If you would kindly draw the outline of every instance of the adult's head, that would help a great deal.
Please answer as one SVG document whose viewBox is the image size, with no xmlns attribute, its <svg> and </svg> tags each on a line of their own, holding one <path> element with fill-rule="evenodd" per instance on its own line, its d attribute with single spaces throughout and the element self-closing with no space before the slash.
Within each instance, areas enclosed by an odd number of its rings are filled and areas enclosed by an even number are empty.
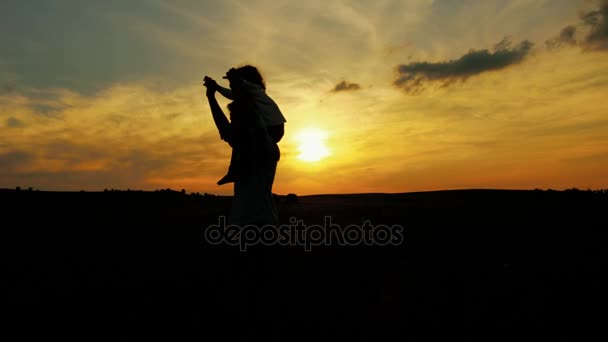
<svg viewBox="0 0 608 342">
<path fill-rule="evenodd" d="M 226 74 L 223 78 L 228 80 L 232 89 L 235 90 L 235 85 L 238 80 L 245 80 L 251 83 L 258 85 L 264 89 L 266 89 L 265 83 L 263 78 L 261 74 L 257 68 L 251 65 L 246 65 L 236 68 L 232 68 L 228 70 Z"/>
</svg>

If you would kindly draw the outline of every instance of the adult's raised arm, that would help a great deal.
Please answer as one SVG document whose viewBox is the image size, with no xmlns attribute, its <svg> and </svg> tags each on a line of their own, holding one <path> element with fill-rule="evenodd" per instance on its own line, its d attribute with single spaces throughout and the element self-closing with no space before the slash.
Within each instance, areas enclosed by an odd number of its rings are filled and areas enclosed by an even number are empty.
<svg viewBox="0 0 608 342">
<path fill-rule="evenodd" d="M 232 146 L 232 139 L 231 128 L 230 123 L 220 106 L 215 96 L 215 91 L 208 89 L 206 93 L 214 122 L 220 134 L 220 138 L 228 143 Z"/>
</svg>

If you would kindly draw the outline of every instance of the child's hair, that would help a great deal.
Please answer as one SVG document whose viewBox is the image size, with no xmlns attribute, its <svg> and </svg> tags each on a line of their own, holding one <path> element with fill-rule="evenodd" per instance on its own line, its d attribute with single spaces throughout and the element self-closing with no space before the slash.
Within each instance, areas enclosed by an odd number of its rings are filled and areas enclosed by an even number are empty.
<svg viewBox="0 0 608 342">
<path fill-rule="evenodd" d="M 260 86 L 264 89 L 266 89 L 265 83 L 263 78 L 261 74 L 257 68 L 251 65 L 246 65 L 236 68 L 236 70 L 243 79 Z"/>
<path fill-rule="evenodd" d="M 261 74 L 257 68 L 251 65 L 244 65 L 237 68 L 231 68 L 227 73 L 228 78 L 232 74 L 250 82 L 256 84 L 260 86 L 265 90 L 266 88 L 265 83 Z M 242 103 L 234 100 L 226 106 L 230 112 L 231 122 L 234 117 L 238 117 L 239 113 L 243 111 Z"/>
</svg>

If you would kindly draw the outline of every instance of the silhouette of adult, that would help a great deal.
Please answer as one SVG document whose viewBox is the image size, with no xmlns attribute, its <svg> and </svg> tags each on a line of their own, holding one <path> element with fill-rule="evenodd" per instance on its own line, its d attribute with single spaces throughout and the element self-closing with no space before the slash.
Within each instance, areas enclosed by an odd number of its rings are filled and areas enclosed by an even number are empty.
<svg viewBox="0 0 608 342">
<path fill-rule="evenodd" d="M 226 117 L 215 96 L 216 92 L 221 89 L 213 79 L 207 76 L 205 78 L 206 93 L 213 118 L 221 139 L 225 141 L 234 149 L 238 150 L 238 162 L 235 166 L 234 194 L 230 218 L 230 223 L 242 226 L 251 224 L 261 227 L 265 225 L 278 225 L 278 216 L 272 190 L 277 164 L 280 158 L 280 151 L 277 143 L 283 135 L 282 126 L 277 140 L 276 129 L 269 129 L 263 113 L 256 104 L 256 95 L 250 91 L 252 85 L 258 85 L 264 92 L 265 86 L 262 76 L 256 68 L 250 65 L 237 68 L 231 68 L 223 78 L 229 80 L 232 102 L 227 105 L 229 112 L 230 120 Z"/>
</svg>

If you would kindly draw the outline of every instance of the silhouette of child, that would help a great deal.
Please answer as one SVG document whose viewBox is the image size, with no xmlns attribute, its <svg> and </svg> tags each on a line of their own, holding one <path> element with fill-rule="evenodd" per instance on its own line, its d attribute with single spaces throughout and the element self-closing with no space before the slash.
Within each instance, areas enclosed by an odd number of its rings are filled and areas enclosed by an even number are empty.
<svg viewBox="0 0 608 342">
<path fill-rule="evenodd" d="M 280 109 L 273 99 L 265 93 L 265 85 L 260 74 L 256 68 L 252 66 L 245 66 L 237 69 L 231 68 L 223 78 L 229 80 L 231 84 L 231 88 L 238 87 L 238 89 L 231 89 L 222 87 L 212 79 L 207 77 L 205 79 L 210 85 L 215 87 L 218 92 L 228 99 L 234 100 L 234 92 L 241 92 L 243 96 L 247 96 L 254 102 L 254 109 L 261 118 L 268 132 L 274 143 L 278 143 L 284 135 L 284 124 L 286 121 Z M 221 185 L 233 182 L 237 179 L 236 167 L 239 157 L 238 149 L 232 148 L 231 160 L 226 175 L 216 183 Z"/>
</svg>

